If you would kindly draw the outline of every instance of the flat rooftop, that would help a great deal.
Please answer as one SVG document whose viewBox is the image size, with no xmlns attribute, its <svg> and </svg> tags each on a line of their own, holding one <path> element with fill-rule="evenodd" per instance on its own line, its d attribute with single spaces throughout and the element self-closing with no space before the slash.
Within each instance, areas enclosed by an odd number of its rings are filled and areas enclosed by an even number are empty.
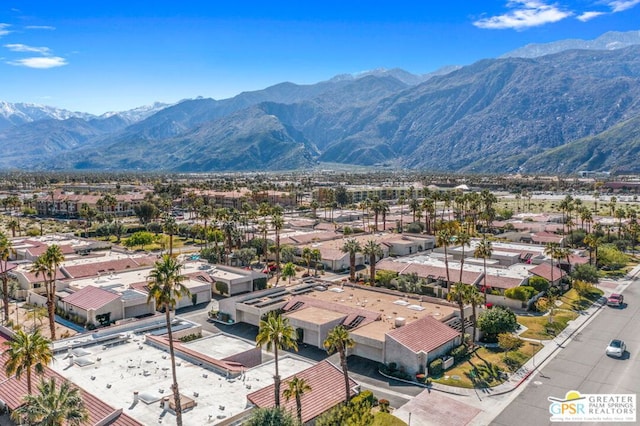
<svg viewBox="0 0 640 426">
<path fill-rule="evenodd" d="M 173 397 L 170 388 L 172 382 L 171 367 L 168 352 L 146 344 L 142 335 L 134 335 L 129 340 L 113 346 L 98 345 L 85 347 L 74 351 L 77 356 L 72 364 L 68 353 L 59 353 L 50 367 L 79 386 L 96 395 L 115 408 L 122 408 L 125 413 L 146 425 L 175 423 L 175 415 L 159 406 L 163 397 Z M 247 370 L 237 379 L 228 379 L 211 370 L 176 357 L 177 378 L 181 394 L 195 401 L 197 405 L 183 413 L 184 425 L 216 424 L 245 410 L 247 406 L 247 394 L 272 384 L 274 371 L 273 361 Z M 236 347 L 240 348 L 249 343 L 241 340 L 232 344 L 227 336 L 220 340 L 218 335 L 190 342 L 189 347 L 210 356 L 216 356 L 216 351 L 232 350 Z M 293 375 L 313 365 L 307 361 L 288 355 L 278 360 L 281 377 Z M 133 392 L 139 392 L 139 401 L 134 403 Z M 227 349 L 213 348 L 221 344 L 230 345 Z"/>
<path fill-rule="evenodd" d="M 255 343 L 251 343 L 241 339 L 232 337 L 224 334 L 214 334 L 216 335 L 207 336 L 182 344 L 184 346 L 201 353 L 220 360 L 238 353 L 244 352 L 255 348 Z"/>
<path fill-rule="evenodd" d="M 445 304 L 432 303 L 425 300 L 402 297 L 397 295 L 377 292 L 360 286 L 352 287 L 336 285 L 329 287 L 327 291 L 315 291 L 305 296 L 327 302 L 326 308 L 321 310 L 331 310 L 331 304 L 337 304 L 351 308 L 362 309 L 380 315 L 381 321 L 374 321 L 350 331 L 354 333 L 379 340 L 384 340 L 384 334 L 394 328 L 395 318 L 404 318 L 407 324 L 428 315 L 440 320 L 449 318 L 458 308 Z M 317 308 L 307 307 L 287 314 L 286 316 L 303 315 L 304 311 Z M 315 311 L 311 310 L 306 318 L 312 318 Z"/>
<path fill-rule="evenodd" d="M 121 292 L 131 288 L 132 285 L 146 282 L 150 273 L 153 268 L 153 264 L 146 267 L 142 266 L 138 269 L 127 271 L 110 272 L 99 276 L 94 276 L 85 278 L 73 279 L 68 281 L 69 285 L 77 289 L 81 289 L 89 285 Z M 185 262 L 181 271 L 182 275 L 193 274 L 191 273 L 200 272 L 204 275 L 208 275 L 210 271 L 201 269 L 203 263 L 199 262 Z M 200 285 L 204 283 L 196 280 L 185 280 L 184 284 L 189 287 L 197 284 Z M 105 258 L 94 258 L 93 262 L 103 261 Z M 87 259 L 82 259 L 87 263 L 93 263 Z"/>
<path fill-rule="evenodd" d="M 311 306 L 304 309 L 291 312 L 287 314 L 287 317 L 317 324 L 324 324 L 345 317 L 344 313 L 337 312 L 326 309 Z"/>
</svg>

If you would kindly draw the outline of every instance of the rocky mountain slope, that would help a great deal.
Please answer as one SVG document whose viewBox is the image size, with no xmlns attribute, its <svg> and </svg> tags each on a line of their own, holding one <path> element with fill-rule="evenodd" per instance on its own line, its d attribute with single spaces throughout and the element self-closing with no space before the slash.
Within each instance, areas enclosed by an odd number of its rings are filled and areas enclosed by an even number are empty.
<svg viewBox="0 0 640 426">
<path fill-rule="evenodd" d="M 19 147 L 0 158 L 0 168 L 203 171 L 283 170 L 313 167 L 319 162 L 365 165 L 379 165 L 427 170 L 467 172 L 505 172 L 510 171 L 571 173 L 579 169 L 640 171 L 636 162 L 640 109 L 640 45 L 631 45 L 620 49 L 566 50 L 550 55 L 529 58 L 513 57 L 483 60 L 468 66 L 451 68 L 429 75 L 415 76 L 402 70 L 377 70 L 357 76 L 341 76 L 314 85 L 281 84 L 225 100 L 189 99 L 136 118 L 124 114 L 32 121 L 0 130 L 2 145 Z M 609 44 L 616 37 L 608 35 Z"/>
</svg>

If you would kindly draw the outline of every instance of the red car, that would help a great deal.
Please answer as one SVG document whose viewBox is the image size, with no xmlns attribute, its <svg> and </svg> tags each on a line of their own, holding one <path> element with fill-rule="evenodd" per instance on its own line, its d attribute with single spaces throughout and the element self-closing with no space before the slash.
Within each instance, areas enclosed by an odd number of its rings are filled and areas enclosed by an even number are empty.
<svg viewBox="0 0 640 426">
<path fill-rule="evenodd" d="M 607 300 L 607 305 L 613 307 L 622 307 L 624 302 L 623 303 L 624 299 L 622 294 L 612 294 Z"/>
</svg>

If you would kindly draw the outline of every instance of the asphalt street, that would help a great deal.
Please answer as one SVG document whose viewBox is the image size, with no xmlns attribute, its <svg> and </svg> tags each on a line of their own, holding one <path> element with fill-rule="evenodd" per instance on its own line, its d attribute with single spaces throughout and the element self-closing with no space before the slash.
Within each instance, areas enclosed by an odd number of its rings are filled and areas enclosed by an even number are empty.
<svg viewBox="0 0 640 426">
<path fill-rule="evenodd" d="M 638 394 L 640 390 L 640 334 L 638 330 L 640 323 L 640 282 L 636 279 L 624 290 L 625 306 L 621 309 L 604 306 L 599 314 L 540 369 L 533 375 L 528 384 L 510 404 L 490 423 L 496 426 L 505 425 L 534 426 L 550 424 L 549 402 L 548 397 L 564 398 L 568 391 L 575 390 L 583 394 Z M 605 355 L 605 349 L 610 340 L 616 338 L 623 339 L 627 345 L 627 352 L 622 359 L 611 358 Z"/>
</svg>

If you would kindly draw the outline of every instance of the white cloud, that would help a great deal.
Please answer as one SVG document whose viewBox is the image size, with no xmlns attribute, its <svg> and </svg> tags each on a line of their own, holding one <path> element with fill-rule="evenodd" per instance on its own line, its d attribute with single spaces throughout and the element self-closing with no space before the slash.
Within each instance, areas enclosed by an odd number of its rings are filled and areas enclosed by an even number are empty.
<svg viewBox="0 0 640 426">
<path fill-rule="evenodd" d="M 6 28 L 10 27 L 10 24 L 2 23 L 0 23 L 0 37 L 6 35 L 10 33 L 10 31 Z"/>
<path fill-rule="evenodd" d="M 613 13 L 620 12 L 630 9 L 634 7 L 639 4 L 640 4 L 640 0 L 614 0 L 616 1 L 611 1 L 607 4 L 610 6 Z"/>
<path fill-rule="evenodd" d="M 34 47 L 22 44 L 6 44 L 3 46 L 14 52 L 24 52 L 39 53 L 46 56 L 51 53 L 50 49 L 46 47 Z"/>
<path fill-rule="evenodd" d="M 519 30 L 551 23 L 557 22 L 572 15 L 572 12 L 560 9 L 557 5 L 550 5 L 540 1 L 534 0 L 512 0 L 507 3 L 507 7 L 512 10 L 505 14 L 477 20 L 472 24 L 480 28 L 487 29 L 514 29 Z"/>
<path fill-rule="evenodd" d="M 24 27 L 27 29 L 34 30 L 55 30 L 56 28 L 52 26 L 42 25 L 30 25 L 32 26 L 28 26 Z"/>
<path fill-rule="evenodd" d="M 63 66 L 67 64 L 66 60 L 61 57 L 51 56 L 49 57 L 34 57 L 21 59 L 7 62 L 8 64 L 16 66 L 22 66 L 30 68 L 45 69 Z"/>
<path fill-rule="evenodd" d="M 583 22 L 586 22 L 592 19 L 602 15 L 605 15 L 607 13 L 603 12 L 590 11 L 588 12 L 584 12 L 575 18 Z"/>
</svg>

